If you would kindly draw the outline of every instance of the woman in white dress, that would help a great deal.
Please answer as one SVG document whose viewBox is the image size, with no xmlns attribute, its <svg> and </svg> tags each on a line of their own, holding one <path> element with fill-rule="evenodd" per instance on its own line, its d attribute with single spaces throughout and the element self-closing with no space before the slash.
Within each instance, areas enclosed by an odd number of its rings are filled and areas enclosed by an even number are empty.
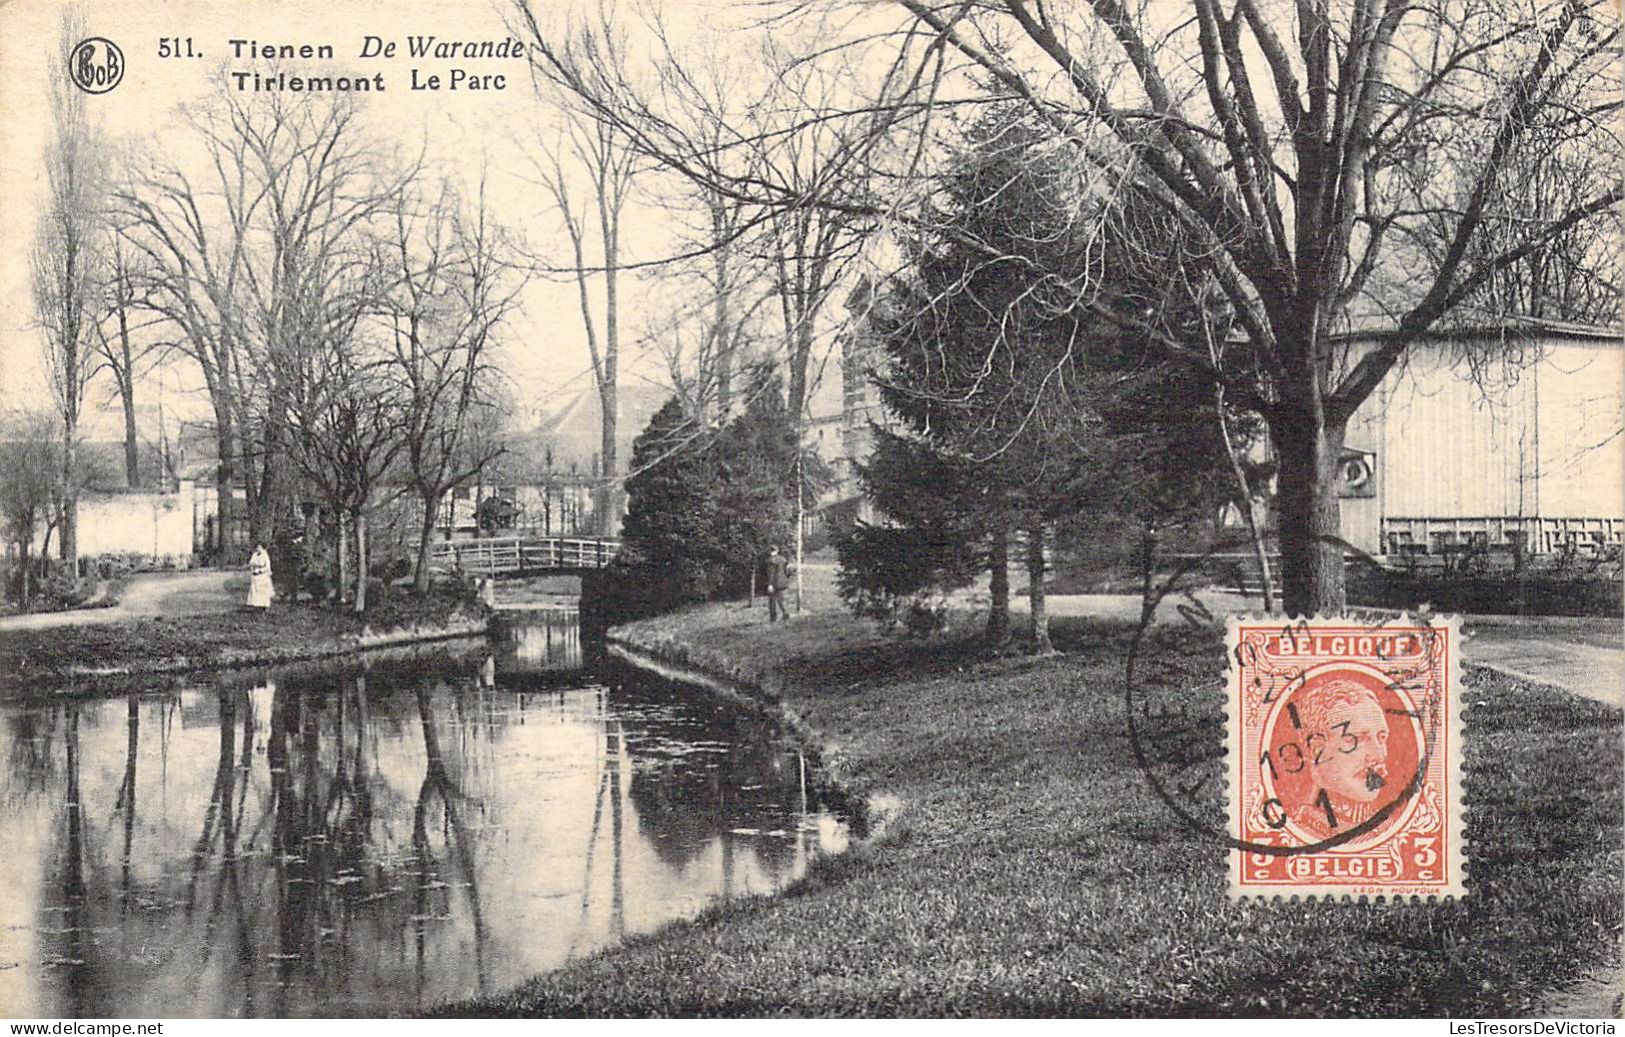
<svg viewBox="0 0 1625 1037">
<path fill-rule="evenodd" d="M 263 545 L 256 545 L 248 566 L 250 578 L 247 606 L 251 608 L 267 609 L 271 603 L 272 591 L 271 566 L 269 556 Z"/>
</svg>

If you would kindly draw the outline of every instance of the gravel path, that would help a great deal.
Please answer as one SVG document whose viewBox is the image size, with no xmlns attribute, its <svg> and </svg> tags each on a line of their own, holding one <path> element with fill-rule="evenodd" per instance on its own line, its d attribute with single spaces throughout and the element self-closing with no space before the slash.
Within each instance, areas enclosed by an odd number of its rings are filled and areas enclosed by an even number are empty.
<svg viewBox="0 0 1625 1037">
<path fill-rule="evenodd" d="M 247 574 L 234 570 L 196 570 L 183 572 L 139 574 L 132 578 L 119 604 L 112 607 L 0 617 L 0 635 L 6 632 L 111 623 L 134 619 L 196 615 L 231 611 L 240 605 L 246 591 Z"/>
<path fill-rule="evenodd" d="M 1620 620 L 1526 617 L 1480 617 L 1463 616 L 1464 662 L 1494 669 L 1523 680 L 1562 688 L 1574 694 L 1620 708 L 1625 707 L 1625 641 Z M 1045 604 L 1050 615 L 1136 621 L 1140 614 L 1140 596 L 1119 594 L 1049 595 Z M 1196 596 L 1216 616 L 1257 609 L 1258 601 L 1223 591 L 1203 591 Z M 1155 618 L 1158 623 L 1180 623 L 1179 605 L 1186 599 L 1165 598 Z M 1011 612 L 1025 613 L 1029 605 L 1024 593 L 1012 589 Z M 955 597 L 958 604 L 975 607 L 978 603 L 968 594 Z M 985 591 L 980 604 L 985 608 Z"/>
</svg>

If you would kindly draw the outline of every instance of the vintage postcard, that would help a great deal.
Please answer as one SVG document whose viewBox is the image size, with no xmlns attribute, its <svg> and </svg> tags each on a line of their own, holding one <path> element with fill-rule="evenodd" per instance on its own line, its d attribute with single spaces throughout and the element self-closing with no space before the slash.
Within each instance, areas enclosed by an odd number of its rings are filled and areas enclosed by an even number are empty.
<svg viewBox="0 0 1625 1037">
<path fill-rule="evenodd" d="M 0 999 L 0 1015 L 66 1033 L 165 1037 L 236 1019 L 822 1017 L 1091 1018 L 1122 1031 L 1177 1017 L 1281 1028 L 1318 1017 L 1486 1034 L 1484 1019 L 1598 1021 L 1518 1034 L 1611 1033 L 1625 1005 L 1625 376 L 1621 4 L 1589 0 L 0 0 Z"/>
</svg>

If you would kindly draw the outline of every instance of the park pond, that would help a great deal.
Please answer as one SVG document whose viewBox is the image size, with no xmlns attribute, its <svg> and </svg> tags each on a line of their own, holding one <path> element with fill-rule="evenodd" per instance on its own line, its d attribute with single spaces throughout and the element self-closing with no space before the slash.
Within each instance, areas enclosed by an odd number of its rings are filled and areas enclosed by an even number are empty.
<svg viewBox="0 0 1625 1037">
<path fill-rule="evenodd" d="M 226 673 L 161 692 L 0 706 L 0 839 L 8 872 L 0 906 L 0 1012 L 11 1017 L 125 1017 L 398 1015 L 451 999 L 496 993 L 563 962 L 736 896 L 773 892 L 801 875 L 814 857 L 844 848 L 848 825 L 820 804 L 803 753 L 767 719 L 740 704 L 612 659 L 585 668 L 574 613 L 529 616 L 496 651 L 482 645 L 265 671 Z"/>
</svg>

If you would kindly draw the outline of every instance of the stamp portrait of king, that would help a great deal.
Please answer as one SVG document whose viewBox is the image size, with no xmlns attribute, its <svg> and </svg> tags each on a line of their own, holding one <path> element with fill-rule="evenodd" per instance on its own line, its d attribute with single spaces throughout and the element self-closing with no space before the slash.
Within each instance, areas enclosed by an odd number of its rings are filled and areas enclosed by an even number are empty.
<svg viewBox="0 0 1625 1037">
<path fill-rule="evenodd" d="M 1248 619 L 1231 624 L 1230 760 L 1231 894 L 1238 896 L 1395 896 L 1464 895 L 1461 829 L 1460 731 L 1455 626 L 1397 621 L 1375 625 L 1320 619 L 1292 624 Z"/>
</svg>

